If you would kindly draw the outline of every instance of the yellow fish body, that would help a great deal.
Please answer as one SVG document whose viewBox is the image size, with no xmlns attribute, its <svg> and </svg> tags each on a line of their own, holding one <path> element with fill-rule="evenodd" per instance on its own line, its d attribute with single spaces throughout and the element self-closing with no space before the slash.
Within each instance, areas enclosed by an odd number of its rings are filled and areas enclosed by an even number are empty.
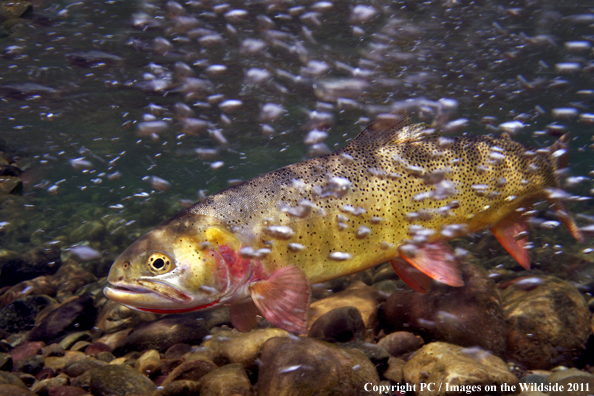
<svg viewBox="0 0 594 396">
<path fill-rule="evenodd" d="M 533 151 L 505 135 L 445 138 L 436 136 L 422 124 L 391 124 L 376 121 L 343 149 L 331 154 L 279 169 L 213 195 L 178 214 L 132 244 L 113 264 L 108 279 L 112 286 L 104 290 L 110 299 L 140 310 L 162 313 L 183 312 L 229 305 L 232 323 L 243 332 L 257 324 L 256 315 L 260 313 L 276 326 L 298 333 L 306 332 L 311 284 L 355 273 L 389 260 L 403 280 L 417 290 L 426 291 L 432 278 L 455 287 L 463 284 L 450 247 L 444 241 L 489 227 L 506 249 L 525 267 L 530 267 L 525 235 L 528 228 L 524 216 L 533 200 L 545 198 L 552 202 L 560 220 L 577 239 L 582 239 L 581 233 L 555 196 L 558 185 L 556 172 L 567 160 L 566 136 L 548 150 Z"/>
</svg>

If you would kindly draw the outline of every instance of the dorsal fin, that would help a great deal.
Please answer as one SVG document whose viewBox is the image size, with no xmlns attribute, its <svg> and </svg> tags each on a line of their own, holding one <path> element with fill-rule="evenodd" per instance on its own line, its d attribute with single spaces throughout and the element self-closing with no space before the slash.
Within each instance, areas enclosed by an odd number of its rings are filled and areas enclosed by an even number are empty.
<svg viewBox="0 0 594 396">
<path fill-rule="evenodd" d="M 366 146 L 379 147 L 391 144 L 397 144 L 418 141 L 433 134 L 434 130 L 429 128 L 424 124 L 415 124 L 411 123 L 408 117 L 400 118 L 384 118 L 376 120 L 358 135 L 344 150 L 348 150 L 350 148 Z"/>
</svg>

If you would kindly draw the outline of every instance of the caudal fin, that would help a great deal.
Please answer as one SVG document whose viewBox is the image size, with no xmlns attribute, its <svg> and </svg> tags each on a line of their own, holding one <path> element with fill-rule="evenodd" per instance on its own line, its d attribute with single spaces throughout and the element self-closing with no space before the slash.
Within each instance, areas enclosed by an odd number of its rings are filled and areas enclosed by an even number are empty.
<svg viewBox="0 0 594 396">
<path fill-rule="evenodd" d="M 561 185 L 560 175 L 564 172 L 561 171 L 567 167 L 569 160 L 569 134 L 565 134 L 560 137 L 558 141 L 551 146 L 551 150 L 550 159 L 554 170 L 557 188 Z M 560 198 L 554 198 L 550 196 L 546 198 L 552 205 L 552 207 L 559 220 L 578 241 L 584 242 L 585 238 L 573 219 L 566 209 Z"/>
</svg>

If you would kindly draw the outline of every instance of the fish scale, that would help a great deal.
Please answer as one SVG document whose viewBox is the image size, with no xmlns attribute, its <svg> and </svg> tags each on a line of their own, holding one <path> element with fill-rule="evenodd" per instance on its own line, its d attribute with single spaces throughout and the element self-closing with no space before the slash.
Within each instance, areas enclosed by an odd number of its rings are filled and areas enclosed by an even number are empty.
<svg viewBox="0 0 594 396">
<path fill-rule="evenodd" d="M 525 157 L 526 147 L 506 137 L 477 136 L 452 138 L 454 142 L 450 148 L 439 148 L 437 137 L 427 137 L 410 141 L 396 141 L 387 145 L 380 139 L 356 139 L 344 149 L 320 158 L 288 166 L 212 196 L 192 208 L 190 212 L 195 215 L 217 216 L 227 227 L 233 227 L 240 235 L 253 236 L 254 248 L 271 248 L 272 252 L 263 263 L 270 273 L 285 265 L 295 265 L 304 270 L 313 284 L 319 282 L 360 271 L 386 261 L 396 254 L 399 242 L 408 237 L 408 226 L 414 223 L 435 231 L 437 236 L 444 225 L 468 223 L 471 233 L 493 225 L 547 186 L 555 186 L 552 164 L 543 156 Z M 434 190 L 420 178 L 412 175 L 405 169 L 408 164 L 422 167 L 427 173 L 450 167 L 451 171 L 447 178 L 454 184 L 457 193 L 447 199 L 438 201 L 430 199 L 416 202 L 412 199 L 415 195 Z M 315 186 L 323 186 L 329 175 L 342 177 L 351 180 L 352 189 L 344 198 L 318 198 L 313 191 Z M 296 207 L 303 198 L 312 201 L 323 211 L 304 219 L 297 219 L 278 210 L 281 203 Z M 408 222 L 406 214 L 423 209 L 437 209 L 456 199 L 460 204 L 449 216 L 435 215 L 431 220 Z M 496 198 L 480 197 L 471 186 L 478 184 L 492 184 L 503 176 L 508 182 L 499 189 L 500 195 Z M 263 230 L 272 224 L 287 225 L 296 233 L 287 241 L 268 237 Z M 490 147 L 501 147 L 506 159 L 482 174 L 476 171 L 477 166 L 489 164 Z M 364 208 L 367 213 L 357 216 L 340 211 L 343 205 Z M 328 256 L 336 251 L 352 254 L 353 258 L 343 261 L 328 260 Z M 401 178 L 377 177 L 368 172 L 370 168 L 380 169 L 387 175 L 394 173 L 401 174 Z M 366 239 L 356 238 L 356 232 L 359 226 L 368 227 L 372 232 Z M 298 242 L 306 247 L 303 251 L 293 252 L 287 247 L 290 242 Z M 348 218 L 347 228 L 339 230 L 337 217 L 340 213 Z M 541 172 L 527 173 L 526 169 L 529 163 L 535 164 Z M 355 161 L 344 162 L 342 153 L 350 154 Z M 385 219 L 379 225 L 371 221 L 374 216 Z M 303 183 L 303 187 L 292 187 L 292 179 Z M 390 248 L 382 248 L 383 241 L 395 245 Z M 427 130 L 424 125 L 416 125 L 417 131 Z M 523 198 L 506 201 L 510 195 Z M 417 135 L 406 133 L 412 140 Z M 263 197 L 256 201 L 253 197 Z"/>
<path fill-rule="evenodd" d="M 521 214 L 535 199 L 548 198 L 561 221 L 577 239 L 582 239 L 582 235 L 559 201 L 546 191 L 559 186 L 555 171 L 567 162 L 567 135 L 548 150 L 534 151 L 512 140 L 509 135 L 441 138 L 423 124 L 378 122 L 370 126 L 341 151 L 273 171 L 217 193 L 183 211 L 142 237 L 123 252 L 113 265 L 108 278 L 112 286 L 104 290 L 109 298 L 136 309 L 160 313 L 184 312 L 228 305 L 234 326 L 245 332 L 257 324 L 256 315 L 260 313 L 275 325 L 297 333 L 306 333 L 311 284 L 362 271 L 389 260 L 400 277 L 417 291 L 426 292 L 434 279 L 452 286 L 462 286 L 463 282 L 451 248 L 444 241 L 489 227 L 504 247 L 523 266 L 528 268 L 530 262 L 524 237 L 529 229 Z"/>
</svg>

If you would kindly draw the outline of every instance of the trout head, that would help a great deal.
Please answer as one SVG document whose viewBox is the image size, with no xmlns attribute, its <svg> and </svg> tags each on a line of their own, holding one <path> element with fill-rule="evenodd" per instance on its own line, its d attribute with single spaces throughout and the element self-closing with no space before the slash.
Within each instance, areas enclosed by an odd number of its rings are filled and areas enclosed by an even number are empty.
<svg viewBox="0 0 594 396">
<path fill-rule="evenodd" d="M 247 296 L 247 282 L 251 273 L 251 260 L 243 258 L 237 253 L 241 245 L 239 240 L 233 233 L 212 219 L 192 216 L 182 213 L 141 237 L 123 252 L 112 265 L 107 279 L 111 286 L 104 289 L 104 293 L 109 299 L 134 309 L 157 313 L 178 313 L 211 308 L 221 305 L 225 305 Z"/>
</svg>

